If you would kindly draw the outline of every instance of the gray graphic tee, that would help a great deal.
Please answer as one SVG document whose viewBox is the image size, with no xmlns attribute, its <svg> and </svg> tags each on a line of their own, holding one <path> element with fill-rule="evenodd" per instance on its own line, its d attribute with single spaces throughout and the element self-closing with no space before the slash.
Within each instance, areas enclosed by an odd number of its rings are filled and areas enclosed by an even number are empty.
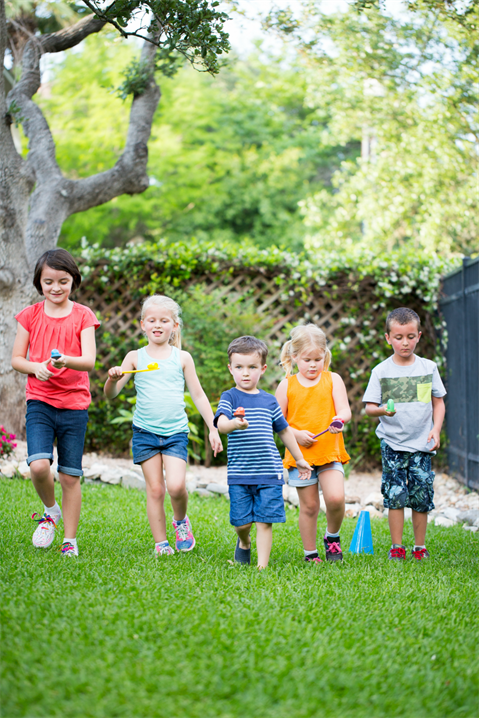
<svg viewBox="0 0 479 718">
<path fill-rule="evenodd" d="M 376 433 L 379 438 L 384 439 L 393 450 L 412 452 L 420 451 L 428 453 L 427 437 L 433 426 L 431 396 L 443 397 L 446 393 L 435 362 L 414 355 L 415 363 L 406 367 L 395 364 L 392 356 L 375 367 L 372 372 L 369 383 L 363 398 L 363 403 L 385 404 L 391 398 L 395 404 L 396 414 L 392 417 L 384 416 L 380 417 Z"/>
</svg>

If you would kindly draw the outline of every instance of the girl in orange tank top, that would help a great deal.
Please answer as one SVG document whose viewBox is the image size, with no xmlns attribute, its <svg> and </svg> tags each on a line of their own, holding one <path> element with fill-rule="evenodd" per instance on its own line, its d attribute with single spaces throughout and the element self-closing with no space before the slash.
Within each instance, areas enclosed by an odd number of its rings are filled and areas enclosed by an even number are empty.
<svg viewBox="0 0 479 718">
<path fill-rule="evenodd" d="M 289 470 L 289 485 L 297 488 L 300 503 L 299 526 L 306 561 L 321 562 L 316 546 L 317 522 L 320 506 L 318 482 L 321 488 L 326 505 L 327 528 L 324 540 L 326 559 L 332 561 L 343 559 L 340 541 L 340 529 L 344 515 L 344 473 L 343 466 L 350 458 L 345 449 L 342 428 L 331 427 L 331 422 L 338 419 L 345 423 L 352 419 L 345 385 L 340 376 L 328 370 L 331 357 L 324 332 L 313 324 L 295 327 L 291 332 L 291 339 L 282 347 L 281 362 L 287 376 L 278 386 L 276 396 L 285 417 L 292 429 L 305 459 L 314 468 L 309 480 L 300 480 L 293 457 L 287 450 L 283 464 Z M 316 435 L 330 427 L 321 437 Z M 292 374 L 293 366 L 297 366 L 297 373 Z"/>
</svg>

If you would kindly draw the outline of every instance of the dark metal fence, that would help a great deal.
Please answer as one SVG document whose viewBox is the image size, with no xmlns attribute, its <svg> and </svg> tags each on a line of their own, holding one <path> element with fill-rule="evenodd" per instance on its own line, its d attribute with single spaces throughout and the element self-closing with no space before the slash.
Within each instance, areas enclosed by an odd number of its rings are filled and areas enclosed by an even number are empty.
<svg viewBox="0 0 479 718">
<path fill-rule="evenodd" d="M 439 304 L 444 318 L 447 324 L 447 341 L 446 360 L 447 364 L 446 381 L 447 394 L 446 401 L 446 422 L 449 445 L 448 450 L 450 473 L 471 488 L 479 490 L 479 286 L 479 258 L 472 260 L 466 257 L 461 268 L 443 279 L 442 294 Z"/>
</svg>

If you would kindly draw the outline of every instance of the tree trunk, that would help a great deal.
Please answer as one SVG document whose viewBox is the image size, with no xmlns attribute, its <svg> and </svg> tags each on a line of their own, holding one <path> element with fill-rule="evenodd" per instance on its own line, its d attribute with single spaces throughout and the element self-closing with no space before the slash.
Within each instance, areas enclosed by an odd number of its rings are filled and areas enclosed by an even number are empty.
<svg viewBox="0 0 479 718">
<path fill-rule="evenodd" d="M 25 390 L 26 377 L 15 372 L 11 366 L 11 353 L 16 332 L 15 314 L 39 297 L 32 284 L 33 269 L 38 258 L 45 251 L 55 247 L 64 220 L 71 214 L 102 204 L 124 193 L 133 194 L 143 192 L 148 186 L 146 167 L 148 154 L 147 147 L 153 116 L 159 100 L 160 93 L 152 75 L 149 85 L 143 94 L 133 98 L 127 137 L 123 153 L 112 169 L 82 180 L 72 181 L 64 177 L 56 162 L 54 141 L 47 123 L 40 109 L 32 100 L 40 85 L 40 57 L 47 52 L 58 52 L 75 46 L 90 34 L 100 30 L 106 23 L 95 16 L 89 16 L 70 27 L 51 34 L 32 38 L 26 45 L 23 57 L 21 77 L 6 99 L 3 76 L 0 80 L 0 392 L 0 423 L 19 436 L 24 436 Z M 29 141 L 29 152 L 25 160 L 16 152 L 10 126 L 17 116 Z M 4 58 L 6 43 L 5 0 L 0 0 L 0 57 Z M 153 67 L 156 47 L 145 41 L 141 61 Z"/>
</svg>

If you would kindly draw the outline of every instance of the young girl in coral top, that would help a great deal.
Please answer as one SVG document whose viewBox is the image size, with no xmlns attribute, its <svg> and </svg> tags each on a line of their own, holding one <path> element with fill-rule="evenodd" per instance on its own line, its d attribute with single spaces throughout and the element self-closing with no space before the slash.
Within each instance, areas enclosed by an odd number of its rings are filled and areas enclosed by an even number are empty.
<svg viewBox="0 0 479 718">
<path fill-rule="evenodd" d="M 33 284 L 44 300 L 26 308 L 16 315 L 18 326 L 12 357 L 12 365 L 15 370 L 28 375 L 26 394 L 27 403 L 26 426 L 29 465 L 33 484 L 44 505 L 44 512 L 33 535 L 33 546 L 46 549 L 52 544 L 57 526 L 63 515 L 65 537 L 62 546 L 62 555 L 78 556 L 76 535 L 81 509 L 81 495 L 82 457 L 88 417 L 88 407 L 91 401 L 88 373 L 94 366 L 96 353 L 95 331 L 100 325 L 91 309 L 71 300 L 70 295 L 81 284 L 81 274 L 72 256 L 65 249 L 54 249 L 44 253 L 37 262 L 34 273 Z M 62 489 L 62 510 L 55 500 L 53 475 L 50 468 L 53 460 L 53 442 L 57 440 L 59 478 Z M 60 353 L 56 360 L 50 356 L 54 348 Z"/>
<path fill-rule="evenodd" d="M 339 375 L 328 371 L 331 357 L 324 332 L 313 324 L 295 327 L 291 332 L 291 339 L 282 347 L 281 362 L 287 376 L 278 386 L 276 396 L 285 417 L 293 431 L 305 460 L 313 467 L 310 479 L 300 480 L 295 462 L 287 449 L 283 465 L 289 470 L 289 485 L 297 488 L 300 502 L 299 526 L 304 548 L 305 561 L 321 562 L 316 546 L 317 522 L 320 507 L 318 481 L 321 487 L 326 505 L 327 528 L 324 540 L 327 561 L 343 560 L 340 539 L 340 529 L 344 515 L 344 473 L 343 466 L 350 458 L 345 449 L 341 428 L 330 427 L 329 431 L 314 439 L 315 435 L 328 428 L 333 420 L 340 419 L 345 423 L 352 419 L 345 384 Z M 297 365 L 297 373 L 292 374 L 293 366 Z"/>
</svg>

